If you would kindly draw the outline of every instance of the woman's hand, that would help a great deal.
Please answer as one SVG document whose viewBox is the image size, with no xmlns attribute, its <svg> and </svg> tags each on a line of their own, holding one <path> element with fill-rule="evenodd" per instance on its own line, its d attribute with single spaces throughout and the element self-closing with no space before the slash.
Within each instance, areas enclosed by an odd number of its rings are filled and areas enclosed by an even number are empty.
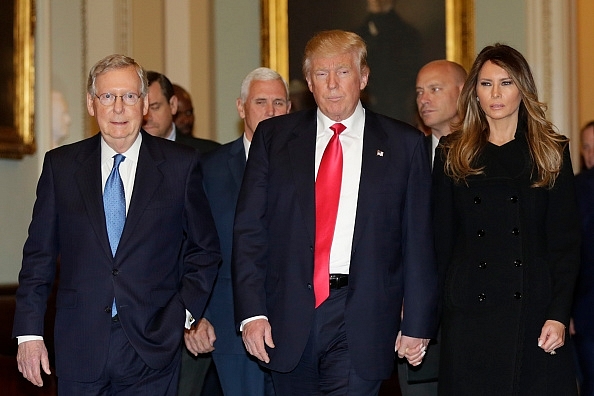
<svg viewBox="0 0 594 396">
<path fill-rule="evenodd" d="M 565 335 L 565 326 L 560 322 L 553 320 L 547 320 L 542 328 L 541 333 L 538 339 L 538 346 L 548 353 L 552 355 L 556 354 L 555 349 L 562 347 L 564 345 Z"/>
</svg>

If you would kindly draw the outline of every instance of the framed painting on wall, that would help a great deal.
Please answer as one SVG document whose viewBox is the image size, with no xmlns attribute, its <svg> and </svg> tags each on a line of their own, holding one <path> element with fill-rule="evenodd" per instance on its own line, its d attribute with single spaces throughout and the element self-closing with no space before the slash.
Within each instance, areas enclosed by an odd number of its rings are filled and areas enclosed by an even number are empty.
<svg viewBox="0 0 594 396">
<path fill-rule="evenodd" d="M 34 128 L 34 54 L 35 0 L 8 0 L 0 3 L 0 14 L 12 18 L 6 18 L 0 26 L 0 157 L 20 159 L 26 154 L 31 154 L 35 151 Z"/>
<path fill-rule="evenodd" d="M 301 70 L 302 55 L 307 42 L 316 32 L 331 29 L 342 29 L 356 32 L 366 41 L 368 49 L 368 64 L 370 68 L 369 84 L 361 96 L 364 105 L 377 112 L 416 124 L 415 89 L 416 74 L 421 66 L 432 60 L 445 58 L 458 62 L 468 69 L 474 58 L 473 22 L 474 18 L 473 0 L 417 0 L 413 2 L 401 0 L 352 0 L 347 2 L 340 0 L 262 0 L 262 64 L 278 71 L 290 82 L 292 96 L 307 89 Z M 294 108 L 300 109 L 302 103 L 293 103 Z"/>
</svg>

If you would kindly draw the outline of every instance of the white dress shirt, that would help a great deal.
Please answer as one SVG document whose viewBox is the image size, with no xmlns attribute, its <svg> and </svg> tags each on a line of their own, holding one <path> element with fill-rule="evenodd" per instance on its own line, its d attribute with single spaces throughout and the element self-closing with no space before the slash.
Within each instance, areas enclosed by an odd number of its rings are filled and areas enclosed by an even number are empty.
<svg viewBox="0 0 594 396">
<path fill-rule="evenodd" d="M 348 274 L 349 270 L 356 214 L 361 171 L 364 127 L 365 123 L 365 112 L 360 102 L 352 115 L 341 122 L 346 128 L 339 136 L 343 153 L 343 167 L 342 180 L 337 217 L 334 235 L 331 246 L 329 263 L 330 273 Z M 326 117 L 318 108 L 317 115 L 317 130 L 315 164 L 316 177 L 324 151 L 334 132 L 329 128 L 336 122 Z"/>
</svg>

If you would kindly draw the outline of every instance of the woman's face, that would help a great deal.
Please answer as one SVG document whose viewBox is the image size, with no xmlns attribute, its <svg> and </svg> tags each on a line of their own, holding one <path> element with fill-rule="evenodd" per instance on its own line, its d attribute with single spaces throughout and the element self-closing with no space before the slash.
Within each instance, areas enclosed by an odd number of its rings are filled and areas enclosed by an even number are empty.
<svg viewBox="0 0 594 396">
<path fill-rule="evenodd" d="M 482 67 L 478 76 L 476 88 L 476 92 L 479 103 L 486 116 L 489 123 L 496 121 L 509 119 L 517 121 L 518 113 L 521 101 L 521 95 L 520 91 L 508 73 L 504 69 L 488 60 Z"/>
</svg>

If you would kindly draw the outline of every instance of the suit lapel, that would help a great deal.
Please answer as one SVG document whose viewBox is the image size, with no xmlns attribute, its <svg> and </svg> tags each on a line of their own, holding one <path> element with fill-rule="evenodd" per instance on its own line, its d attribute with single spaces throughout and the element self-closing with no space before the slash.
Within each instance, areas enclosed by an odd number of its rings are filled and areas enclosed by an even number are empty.
<svg viewBox="0 0 594 396">
<path fill-rule="evenodd" d="M 158 167 L 166 161 L 158 145 L 155 144 L 154 139 L 161 139 L 150 136 L 146 133 L 142 132 L 143 133 L 136 172 L 133 191 L 124 229 L 122 235 L 116 256 L 122 256 L 121 250 L 125 250 L 128 241 L 134 234 L 134 229 L 137 225 L 141 217 L 152 198 L 154 193 L 160 185 L 164 176 Z"/>
<path fill-rule="evenodd" d="M 293 136 L 289 138 L 288 147 L 289 160 L 294 180 L 299 203 L 302 211 L 311 240 L 312 246 L 315 239 L 315 162 L 316 140 L 316 109 L 312 109 L 304 114 L 302 120 L 298 123 L 293 131 Z"/>
<path fill-rule="evenodd" d="M 353 248 L 356 246 L 364 232 L 369 213 L 373 211 L 377 203 L 376 198 L 382 187 L 389 162 L 391 154 L 388 145 L 388 136 L 385 130 L 382 128 L 376 115 L 370 111 L 366 111 L 365 125 L 364 130 L 361 172 L 359 188 L 357 210 L 353 240 Z"/>
<path fill-rule="evenodd" d="M 238 192 L 241 186 L 243 175 L 245 168 L 246 163 L 245 150 L 243 143 L 243 136 L 233 142 L 229 152 L 229 157 L 227 163 L 229 167 L 231 173 L 236 187 L 236 192 Z"/>
<path fill-rule="evenodd" d="M 88 140 L 88 144 L 84 145 L 77 157 L 80 167 L 74 176 L 87 211 L 89 222 L 95 233 L 106 255 L 111 258 L 112 254 L 108 239 L 103 204 L 103 200 L 101 176 L 101 142 L 100 133 Z"/>
</svg>

